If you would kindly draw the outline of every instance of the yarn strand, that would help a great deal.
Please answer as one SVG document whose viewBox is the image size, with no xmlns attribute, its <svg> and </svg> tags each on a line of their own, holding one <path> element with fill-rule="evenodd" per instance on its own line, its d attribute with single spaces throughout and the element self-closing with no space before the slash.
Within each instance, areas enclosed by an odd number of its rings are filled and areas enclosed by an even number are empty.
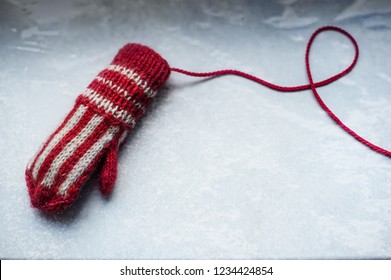
<svg viewBox="0 0 391 280">
<path fill-rule="evenodd" d="M 316 30 L 311 36 L 306 46 L 305 59 L 305 64 L 308 80 L 308 84 L 293 86 L 283 86 L 271 83 L 258 77 L 252 75 L 238 70 L 231 69 L 227 69 L 210 72 L 193 72 L 177 68 L 171 68 L 171 71 L 194 77 L 218 77 L 226 75 L 236 75 L 255 82 L 274 90 L 281 92 L 296 92 L 311 89 L 312 92 L 316 100 L 322 109 L 328 114 L 330 118 L 346 132 L 360 142 L 374 151 L 388 157 L 391 157 L 391 151 L 387 150 L 372 143 L 359 135 L 342 122 L 324 102 L 317 91 L 317 88 L 327 85 L 339 79 L 349 73 L 355 66 L 358 60 L 359 54 L 359 48 L 357 42 L 351 34 L 341 28 L 333 26 L 325 26 Z M 319 82 L 314 82 L 313 79 L 309 59 L 311 48 L 316 37 L 321 33 L 327 31 L 333 31 L 341 34 L 348 38 L 354 47 L 355 51 L 354 57 L 351 63 L 347 68 L 335 75 Z"/>
</svg>

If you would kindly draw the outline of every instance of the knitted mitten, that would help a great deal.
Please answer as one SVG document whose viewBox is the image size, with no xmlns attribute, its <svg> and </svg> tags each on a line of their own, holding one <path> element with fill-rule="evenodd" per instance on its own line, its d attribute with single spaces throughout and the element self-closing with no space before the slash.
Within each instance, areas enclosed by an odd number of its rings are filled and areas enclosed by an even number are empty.
<svg viewBox="0 0 391 280">
<path fill-rule="evenodd" d="M 148 47 L 137 44 L 127 44 L 118 53 L 111 64 L 97 75 L 85 91 L 79 95 L 73 108 L 62 123 L 48 139 L 35 157 L 29 164 L 26 171 L 26 179 L 31 200 L 33 206 L 46 211 L 55 211 L 69 206 L 77 197 L 83 184 L 95 169 L 99 162 L 103 163 L 100 173 L 100 189 L 105 196 L 112 190 L 116 179 L 117 167 L 117 152 L 120 144 L 142 115 L 158 89 L 165 83 L 170 73 L 170 68 L 166 61 L 158 54 Z"/>
</svg>

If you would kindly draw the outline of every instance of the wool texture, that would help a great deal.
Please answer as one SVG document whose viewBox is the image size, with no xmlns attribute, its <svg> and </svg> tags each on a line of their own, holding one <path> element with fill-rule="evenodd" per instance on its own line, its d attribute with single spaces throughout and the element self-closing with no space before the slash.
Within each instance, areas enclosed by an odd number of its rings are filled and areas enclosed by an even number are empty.
<svg viewBox="0 0 391 280">
<path fill-rule="evenodd" d="M 117 54 L 110 65 L 101 71 L 85 90 L 78 97 L 73 108 L 61 124 L 47 140 L 34 158 L 28 165 L 26 171 L 26 179 L 32 206 L 45 211 L 58 211 L 71 205 L 79 195 L 81 187 L 100 163 L 100 189 L 103 195 L 108 195 L 114 187 L 117 174 L 117 156 L 119 147 L 129 131 L 133 129 L 137 122 L 143 115 L 146 109 L 157 92 L 170 76 L 170 68 L 167 62 L 158 54 L 148 47 L 138 44 L 126 44 Z"/>
</svg>

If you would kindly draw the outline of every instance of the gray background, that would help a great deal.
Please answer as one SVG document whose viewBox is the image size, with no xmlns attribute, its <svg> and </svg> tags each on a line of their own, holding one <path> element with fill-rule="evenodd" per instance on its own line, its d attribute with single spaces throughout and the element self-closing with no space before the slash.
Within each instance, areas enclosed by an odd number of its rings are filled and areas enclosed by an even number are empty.
<svg viewBox="0 0 391 280">
<path fill-rule="evenodd" d="M 71 108 L 76 97 L 127 41 L 147 44 L 161 54 L 172 66 L 197 71 L 237 68 L 282 85 L 295 85 L 307 82 L 304 67 L 304 50 L 307 39 L 318 26 L 332 24 L 345 28 L 357 38 L 362 52 L 358 65 L 347 77 L 319 90 L 325 101 L 346 124 L 371 141 L 390 149 L 391 103 L 390 94 L 391 72 L 391 2 L 387 0 L 367 1 L 206 1 L 90 1 L 86 0 L 54 1 L 0 0 L 0 258 L 125 258 L 129 259 L 302 258 L 391 258 L 391 161 L 361 145 L 335 125 L 320 108 L 309 91 L 289 94 L 278 93 L 238 77 L 228 77 L 203 81 L 173 73 L 148 112 L 128 139 L 120 154 L 118 182 L 110 198 L 100 196 L 95 178 L 86 185 L 78 202 L 65 213 L 46 215 L 31 208 L 24 178 L 25 165 Z M 335 33 L 320 35 L 314 46 L 311 58 L 315 80 L 326 78 L 349 65 L 354 51 L 347 39 Z"/>
</svg>

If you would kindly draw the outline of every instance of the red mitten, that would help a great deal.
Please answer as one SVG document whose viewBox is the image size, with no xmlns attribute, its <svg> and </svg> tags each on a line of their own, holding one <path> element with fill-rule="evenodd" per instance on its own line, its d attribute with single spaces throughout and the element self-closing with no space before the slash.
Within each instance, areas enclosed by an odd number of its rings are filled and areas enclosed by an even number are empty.
<svg viewBox="0 0 391 280">
<path fill-rule="evenodd" d="M 114 185 L 117 172 L 117 156 L 118 148 L 125 136 L 135 125 L 138 119 L 143 115 L 146 108 L 157 91 L 169 77 L 170 68 L 167 62 L 158 54 L 150 48 L 137 44 L 127 44 L 118 53 L 111 64 L 97 76 L 83 93 L 79 95 L 73 108 L 63 122 L 49 138 L 33 160 L 29 164 L 26 171 L 26 179 L 32 204 L 36 208 L 47 211 L 54 211 L 62 209 L 73 203 L 80 191 L 81 187 L 95 169 L 99 162 L 104 162 L 100 172 L 100 189 L 104 195 L 109 194 Z"/>
</svg>

